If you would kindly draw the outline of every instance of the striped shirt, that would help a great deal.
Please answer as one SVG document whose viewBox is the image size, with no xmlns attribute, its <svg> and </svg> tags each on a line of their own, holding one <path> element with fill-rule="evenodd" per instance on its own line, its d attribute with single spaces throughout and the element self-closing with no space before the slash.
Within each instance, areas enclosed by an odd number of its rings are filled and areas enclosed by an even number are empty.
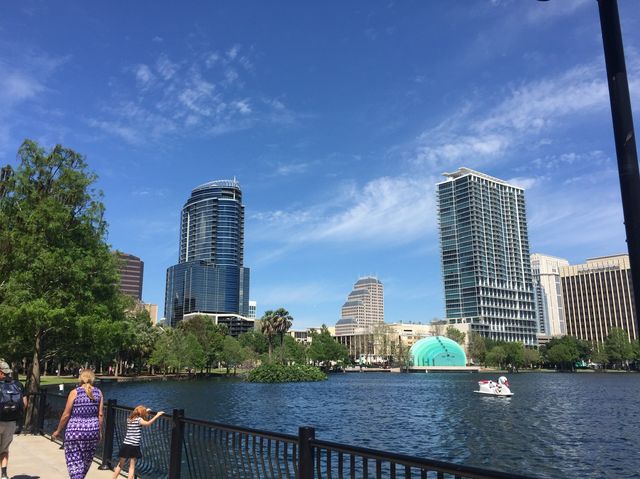
<svg viewBox="0 0 640 479">
<path fill-rule="evenodd" d="M 127 428 L 125 438 L 122 443 L 125 444 L 135 446 L 139 446 L 141 438 L 141 427 L 140 422 L 142 418 L 138 417 L 136 418 L 127 420 Z"/>
</svg>

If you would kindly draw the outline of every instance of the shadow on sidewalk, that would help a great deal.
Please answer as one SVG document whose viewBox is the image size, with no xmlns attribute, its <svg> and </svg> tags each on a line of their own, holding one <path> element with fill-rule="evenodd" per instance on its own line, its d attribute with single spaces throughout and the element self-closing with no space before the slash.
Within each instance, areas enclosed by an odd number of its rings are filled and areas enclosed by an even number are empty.
<svg viewBox="0 0 640 479">
<path fill-rule="evenodd" d="M 21 475 L 17 475 L 11 476 L 11 479 L 40 479 L 40 476 L 34 476 L 30 475 L 20 474 Z"/>
</svg>

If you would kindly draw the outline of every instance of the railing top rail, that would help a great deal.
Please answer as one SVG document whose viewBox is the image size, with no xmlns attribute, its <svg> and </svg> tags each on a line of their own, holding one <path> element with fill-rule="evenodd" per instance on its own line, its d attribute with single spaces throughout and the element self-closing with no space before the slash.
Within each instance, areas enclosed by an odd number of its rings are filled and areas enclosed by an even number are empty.
<svg viewBox="0 0 640 479">
<path fill-rule="evenodd" d="M 333 442 L 313 439 L 309 442 L 311 446 L 335 451 L 350 454 L 358 455 L 364 458 L 385 460 L 412 467 L 427 467 L 432 470 L 447 473 L 451 473 L 476 479 L 535 479 L 531 476 L 528 476 L 476 468 L 471 466 L 465 466 L 436 460 L 420 458 L 403 454 L 398 454 L 355 446 L 351 446 Z"/>
<path fill-rule="evenodd" d="M 230 432 L 236 432 L 260 436 L 271 439 L 279 440 L 292 443 L 298 443 L 298 436 L 250 428 L 236 426 L 192 418 L 185 418 L 182 419 L 186 423 L 210 427 Z"/>
</svg>

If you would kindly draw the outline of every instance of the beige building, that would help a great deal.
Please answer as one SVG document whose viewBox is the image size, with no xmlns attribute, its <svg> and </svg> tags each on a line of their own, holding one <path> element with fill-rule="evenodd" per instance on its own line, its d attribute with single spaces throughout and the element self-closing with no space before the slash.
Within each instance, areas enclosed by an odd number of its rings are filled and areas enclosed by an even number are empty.
<svg viewBox="0 0 640 479">
<path fill-rule="evenodd" d="M 569 265 L 568 260 L 542 254 L 536 253 L 531 255 L 531 265 L 538 325 L 538 332 L 545 337 L 559 337 L 567 334 L 562 287 L 560 272 L 561 268 Z"/>
<path fill-rule="evenodd" d="M 151 304 L 143 303 L 143 308 L 149 312 L 151 324 L 155 325 L 157 323 L 158 311 L 158 305 L 156 304 Z"/>
<path fill-rule="evenodd" d="M 359 279 L 355 284 L 353 289 L 347 298 L 341 309 L 341 318 L 336 324 L 336 336 L 348 335 L 365 334 L 372 331 L 375 326 L 384 323 L 384 290 L 382 282 L 378 279 L 372 276 L 368 276 Z"/>
<path fill-rule="evenodd" d="M 364 333 L 348 335 L 336 335 L 335 339 L 340 343 L 346 346 L 349 352 L 349 355 L 355 358 L 364 358 L 369 362 L 383 361 L 385 357 L 390 355 L 393 348 L 400 344 L 404 347 L 409 348 L 420 339 L 431 336 L 444 333 L 439 332 L 438 327 L 432 324 L 412 323 L 385 323 L 379 324 L 368 332 Z M 468 329 L 468 324 L 462 325 L 462 327 Z"/>
<path fill-rule="evenodd" d="M 591 342 L 604 342 L 611 328 L 615 327 L 624 329 L 632 340 L 639 339 L 636 325 L 630 265 L 628 254 L 591 258 L 583 264 L 562 267 L 560 271 L 565 309 L 567 334 Z"/>
</svg>

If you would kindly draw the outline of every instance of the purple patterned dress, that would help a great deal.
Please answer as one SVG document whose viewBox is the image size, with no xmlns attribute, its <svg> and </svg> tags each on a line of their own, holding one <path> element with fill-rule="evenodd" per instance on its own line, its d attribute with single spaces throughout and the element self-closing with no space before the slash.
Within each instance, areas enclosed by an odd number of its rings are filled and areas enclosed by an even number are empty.
<svg viewBox="0 0 640 479">
<path fill-rule="evenodd" d="M 90 399 L 82 386 L 76 388 L 77 395 L 73 403 L 72 412 L 65 431 L 64 442 L 65 458 L 70 479 L 84 479 L 92 462 L 100 436 L 99 421 L 98 417 L 100 401 L 102 394 L 100 390 L 93 386 L 92 392 L 94 400 Z"/>
</svg>

